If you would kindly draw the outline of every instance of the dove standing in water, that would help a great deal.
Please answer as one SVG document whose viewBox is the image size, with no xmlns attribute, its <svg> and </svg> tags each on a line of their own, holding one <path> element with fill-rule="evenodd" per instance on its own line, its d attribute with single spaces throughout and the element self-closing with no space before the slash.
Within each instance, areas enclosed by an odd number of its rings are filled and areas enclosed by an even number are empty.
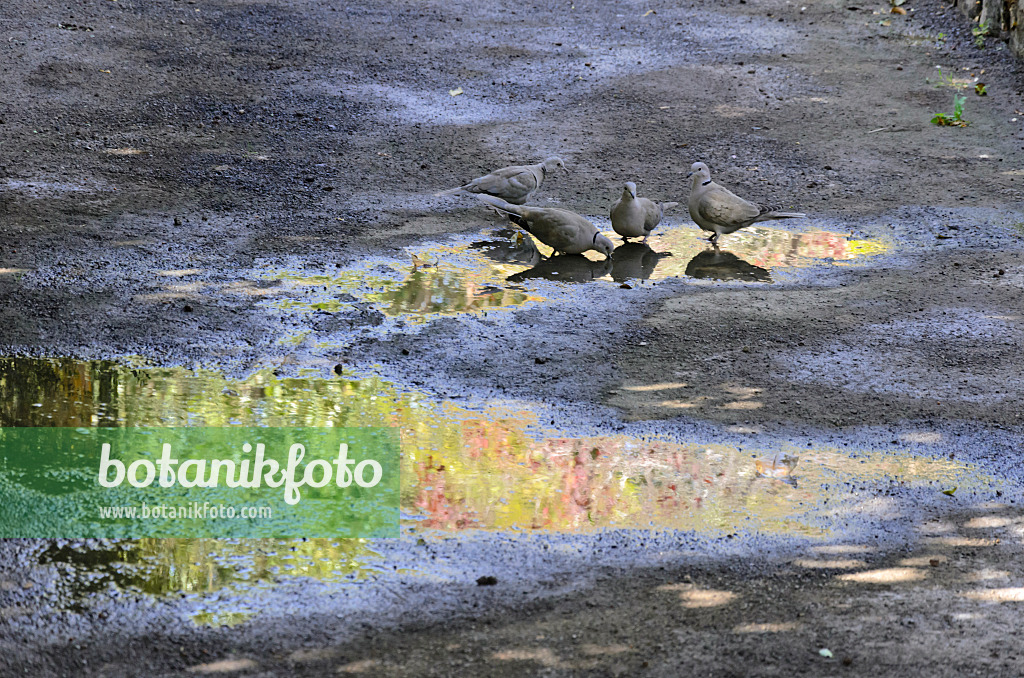
<svg viewBox="0 0 1024 678">
<path fill-rule="evenodd" d="M 539 188 L 547 174 L 558 168 L 566 169 L 562 158 L 550 157 L 538 164 L 513 166 L 502 168 L 456 188 L 435 194 L 435 196 L 447 195 L 461 191 L 494 196 L 514 205 L 524 205 L 531 193 Z"/>
<path fill-rule="evenodd" d="M 690 176 L 692 180 L 688 206 L 691 218 L 702 229 L 714 233 L 708 240 L 717 246 L 717 240 L 721 235 L 731 233 L 758 222 L 781 219 L 806 217 L 803 213 L 780 212 L 752 203 L 736 195 L 711 180 L 709 168 L 702 161 L 692 164 Z"/>
<path fill-rule="evenodd" d="M 611 206 L 610 215 L 613 230 L 621 236 L 624 242 L 629 242 L 629 238 L 642 237 L 645 243 L 650 234 L 663 218 L 664 210 L 677 206 L 676 202 L 657 204 L 646 198 L 637 197 L 637 190 L 635 182 L 627 182 L 624 186 L 622 196 Z"/>
<path fill-rule="evenodd" d="M 582 216 L 570 211 L 558 208 L 543 208 L 514 205 L 490 195 L 480 195 L 476 197 L 501 213 L 518 217 L 523 228 L 542 242 L 561 254 L 580 254 L 589 250 L 594 250 L 609 258 L 614 248 L 612 241 L 601 233 L 592 223 Z"/>
</svg>

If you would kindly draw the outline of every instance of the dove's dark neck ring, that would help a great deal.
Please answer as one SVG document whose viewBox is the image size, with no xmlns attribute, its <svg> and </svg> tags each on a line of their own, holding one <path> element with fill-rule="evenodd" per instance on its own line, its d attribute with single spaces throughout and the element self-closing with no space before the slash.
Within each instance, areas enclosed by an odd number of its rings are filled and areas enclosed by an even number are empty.
<svg viewBox="0 0 1024 678">
<path fill-rule="evenodd" d="M 595 232 L 592 242 L 592 244 L 596 244 L 597 238 L 599 234 L 599 232 L 597 232 L 596 234 Z"/>
<path fill-rule="evenodd" d="M 711 181 L 713 180 L 709 179 L 701 183 L 702 186 L 710 185 L 709 184 L 713 182 Z"/>
</svg>

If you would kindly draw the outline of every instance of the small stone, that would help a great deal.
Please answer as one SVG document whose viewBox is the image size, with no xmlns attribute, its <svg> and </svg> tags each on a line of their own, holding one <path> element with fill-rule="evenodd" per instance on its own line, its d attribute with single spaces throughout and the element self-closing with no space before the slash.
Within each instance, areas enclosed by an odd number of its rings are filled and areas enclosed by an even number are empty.
<svg viewBox="0 0 1024 678">
<path fill-rule="evenodd" d="M 181 221 L 180 217 L 175 217 L 174 220 L 174 226 L 179 227 L 182 225 L 182 221 Z"/>
<path fill-rule="evenodd" d="M 340 363 L 335 365 L 333 369 L 334 373 L 338 375 L 342 375 L 343 373 L 343 365 Z"/>
<path fill-rule="evenodd" d="M 193 312 L 193 308 L 191 305 L 187 304 L 183 306 L 183 310 L 184 312 L 189 313 Z"/>
<path fill-rule="evenodd" d="M 498 579 L 493 576 L 481 576 L 476 580 L 477 586 L 492 586 L 498 584 Z"/>
<path fill-rule="evenodd" d="M 404 348 L 402 350 L 401 348 L 401 353 L 403 356 L 407 356 L 411 354 L 410 353 L 409 349 L 405 348 Z"/>
</svg>

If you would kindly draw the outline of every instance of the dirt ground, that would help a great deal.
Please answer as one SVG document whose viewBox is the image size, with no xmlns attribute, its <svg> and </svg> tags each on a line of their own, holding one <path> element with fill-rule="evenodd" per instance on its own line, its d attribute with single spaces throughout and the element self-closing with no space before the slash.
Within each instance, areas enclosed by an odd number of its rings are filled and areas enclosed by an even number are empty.
<svg viewBox="0 0 1024 678">
<path fill-rule="evenodd" d="M 634 420 L 841 443 L 867 438 L 990 464 L 1019 486 L 1024 328 L 1024 68 L 993 38 L 980 50 L 958 11 L 933 0 L 910 0 L 907 15 L 888 14 L 888 4 L 747 0 L 725 3 L 314 2 L 76 0 L 2 6 L 0 125 L 0 342 L 6 353 L 89 356 L 143 355 L 159 363 L 214 366 L 237 373 L 286 358 L 300 366 L 313 349 L 280 355 L 282 324 L 258 308 L 263 283 L 245 273 L 259 262 L 299 259 L 311 266 L 340 266 L 491 223 L 471 202 L 432 194 L 505 164 L 560 154 L 570 169 L 551 178 L 536 199 L 601 216 L 626 180 L 635 180 L 643 195 L 685 202 L 689 165 L 702 159 L 720 181 L 743 195 L 805 211 L 815 226 L 888 243 L 889 252 L 873 266 L 827 268 L 777 286 L 664 284 L 614 293 L 581 286 L 575 301 L 522 311 L 503 321 L 445 319 L 423 332 L 357 341 L 340 357 L 442 398 L 472 393 L 547 402 L 559 418 L 588 410 L 614 427 Z M 1024 518 L 1015 497 L 993 495 L 970 505 L 953 497 L 910 516 L 900 539 L 854 540 L 817 550 L 674 561 L 661 569 L 592 564 L 579 587 L 520 582 L 520 593 L 439 589 L 405 617 L 336 626 L 325 617 L 274 615 L 260 627 L 177 635 L 98 614 L 77 620 L 64 637 L 37 637 L 0 614 L 1 674 L 43 676 L 309 675 L 1008 676 L 1024 674 L 1020 605 L 1024 603 Z M 935 112 L 952 112 L 954 91 L 941 78 L 963 79 L 969 128 L 930 124 Z M 155 272 L 201 270 L 192 287 Z M 18 588 L 19 572 L 2 571 L 5 595 Z"/>
</svg>

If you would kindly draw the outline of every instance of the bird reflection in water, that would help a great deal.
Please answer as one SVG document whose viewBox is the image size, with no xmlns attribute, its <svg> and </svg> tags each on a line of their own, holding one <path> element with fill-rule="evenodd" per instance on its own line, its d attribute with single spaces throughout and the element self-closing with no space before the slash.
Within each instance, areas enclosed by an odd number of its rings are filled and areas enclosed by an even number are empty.
<svg viewBox="0 0 1024 678">
<path fill-rule="evenodd" d="M 507 277 L 508 282 L 522 282 L 526 280 L 540 278 L 556 281 L 580 283 L 589 282 L 608 275 L 612 270 L 612 259 L 593 261 L 579 254 L 555 256 L 542 260 L 531 268 Z"/>
<path fill-rule="evenodd" d="M 485 255 L 496 262 L 534 266 L 541 261 L 542 256 L 534 240 L 521 232 L 516 231 L 512 241 L 484 241 L 473 243 L 470 248 L 482 250 Z M 506 232 L 511 234 L 513 231 L 498 232 L 499 236 Z"/>
<path fill-rule="evenodd" d="M 690 277 L 728 281 L 759 282 L 771 282 L 770 272 L 764 268 L 751 264 L 732 253 L 715 248 L 711 250 L 706 250 L 698 254 L 690 260 L 684 273 Z"/>
<path fill-rule="evenodd" d="M 630 279 L 649 279 L 654 272 L 659 262 L 662 258 L 673 256 L 670 252 L 655 252 L 650 246 L 640 243 L 625 243 L 614 250 L 611 258 L 612 264 L 611 277 L 617 282 L 623 282 Z"/>
</svg>

